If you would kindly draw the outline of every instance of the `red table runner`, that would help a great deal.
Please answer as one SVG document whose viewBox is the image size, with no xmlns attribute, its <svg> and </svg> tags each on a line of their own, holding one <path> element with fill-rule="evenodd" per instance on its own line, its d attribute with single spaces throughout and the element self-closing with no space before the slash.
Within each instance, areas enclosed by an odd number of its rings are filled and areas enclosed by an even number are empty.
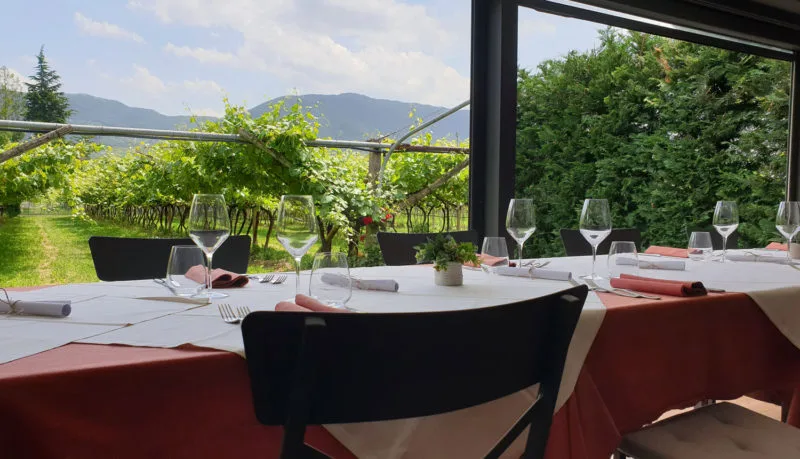
<svg viewBox="0 0 800 459">
<path fill-rule="evenodd" d="M 4 458 L 119 458 L 168 457 L 172 458 L 277 457 L 282 429 L 258 425 L 253 412 L 245 360 L 232 353 L 193 349 L 164 349 L 72 344 L 0 366 L 0 446 Z M 689 406 L 705 398 L 730 399 L 758 390 L 784 389 L 795 395 L 800 383 L 800 353 L 774 326 L 746 294 L 727 294 L 695 298 L 670 298 L 646 303 L 616 296 L 600 295 L 609 309 L 585 363 L 573 395 L 555 416 L 548 452 L 548 459 L 607 459 L 623 435 L 659 417 L 665 410 Z M 354 457 L 321 427 L 310 429 L 306 440 L 337 458 Z M 789 421 L 796 425 L 800 420 L 797 403 L 793 403 Z"/>
</svg>

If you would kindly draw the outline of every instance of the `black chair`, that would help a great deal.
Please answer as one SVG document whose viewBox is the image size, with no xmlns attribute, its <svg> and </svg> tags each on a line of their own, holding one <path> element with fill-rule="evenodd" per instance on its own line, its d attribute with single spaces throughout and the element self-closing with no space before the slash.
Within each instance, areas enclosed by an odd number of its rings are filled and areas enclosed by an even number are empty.
<svg viewBox="0 0 800 459">
<path fill-rule="evenodd" d="M 98 279 L 105 281 L 115 281 L 157 278 L 164 278 L 171 249 L 175 245 L 195 245 L 190 238 L 130 238 L 91 236 L 88 241 Z M 246 273 L 249 259 L 250 247 L 250 237 L 246 235 L 229 237 L 213 255 L 213 268 L 223 268 L 236 273 Z"/>
<path fill-rule="evenodd" d="M 560 234 L 567 256 L 575 256 L 592 255 L 592 250 L 591 246 L 582 235 L 579 230 L 571 229 L 561 229 Z M 634 228 L 621 228 L 619 229 L 612 229 L 611 234 L 603 241 L 598 245 L 597 254 L 602 255 L 608 254 L 612 241 L 631 241 L 636 244 L 637 250 L 641 250 L 641 234 L 639 230 Z"/>
<path fill-rule="evenodd" d="M 354 314 L 341 313 L 253 312 L 243 320 L 242 331 L 256 416 L 261 424 L 284 427 L 281 458 L 327 457 L 303 443 L 306 425 L 370 422 L 433 415 L 469 407 L 494 400 L 540 383 L 539 397 L 485 457 L 497 458 L 530 425 L 524 458 L 541 458 L 544 454 L 568 347 L 587 295 L 586 285 L 547 296 L 499 306 L 468 310 L 420 313 Z"/>
<path fill-rule="evenodd" d="M 413 247 L 426 242 L 428 238 L 436 235 L 438 233 L 410 233 L 378 232 L 377 235 L 378 242 L 386 265 L 392 266 L 417 264 Z M 445 233 L 452 236 L 458 242 L 472 242 L 478 248 L 478 233 L 472 230 Z"/>
</svg>

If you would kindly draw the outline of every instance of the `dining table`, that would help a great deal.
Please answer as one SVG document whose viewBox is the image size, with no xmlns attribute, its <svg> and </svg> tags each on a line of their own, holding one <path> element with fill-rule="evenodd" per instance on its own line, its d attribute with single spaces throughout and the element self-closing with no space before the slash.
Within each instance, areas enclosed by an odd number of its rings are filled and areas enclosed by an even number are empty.
<svg viewBox="0 0 800 459">
<path fill-rule="evenodd" d="M 148 280 L 72 284 L 8 291 L 13 301 L 70 301 L 72 310 L 67 317 L 47 317 L 19 314 L 0 314 L 0 458 L 183 458 L 278 457 L 283 429 L 259 424 L 254 413 L 240 326 L 222 321 L 217 307 L 222 303 L 266 312 L 296 293 L 293 278 L 280 285 L 251 281 L 245 287 L 224 290 L 229 296 L 204 305 L 172 301 L 163 284 Z M 668 410 L 688 407 L 706 399 L 734 399 L 758 391 L 784 394 L 791 425 L 800 425 L 800 268 L 772 261 L 767 251 L 760 256 L 723 262 L 684 259 L 684 269 L 657 269 L 658 262 L 641 264 L 638 275 L 662 279 L 704 282 L 710 293 L 692 297 L 660 295 L 655 298 L 636 298 L 603 291 L 590 291 L 569 348 L 546 454 L 547 459 L 607 459 L 625 434 L 657 419 Z M 536 397 L 535 386 L 492 402 L 436 416 L 366 423 L 316 426 L 308 430 L 305 441 L 335 458 L 481 458 Z M 423 265 L 353 268 L 350 275 L 360 279 L 393 279 L 400 285 L 397 291 L 355 290 L 347 306 L 360 313 L 421 312 L 487 307 L 542 296 L 570 288 L 592 269 L 592 257 L 550 257 L 538 276 L 504 276 L 465 267 L 463 286 L 435 286 L 432 267 Z M 520 439 L 505 455 L 518 458 L 525 444 Z M 607 257 L 598 256 L 598 270 L 603 273 Z M 308 273 L 301 274 L 301 288 L 307 289 Z M 670 258 L 641 255 L 641 261 Z M 570 273 L 566 278 L 547 273 Z"/>
</svg>

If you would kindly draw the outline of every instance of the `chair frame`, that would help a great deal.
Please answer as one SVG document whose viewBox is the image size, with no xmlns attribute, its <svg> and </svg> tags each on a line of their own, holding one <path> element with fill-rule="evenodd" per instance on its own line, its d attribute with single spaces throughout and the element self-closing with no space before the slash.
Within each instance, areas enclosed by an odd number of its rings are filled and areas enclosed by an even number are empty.
<svg viewBox="0 0 800 459">
<path fill-rule="evenodd" d="M 385 264 L 389 266 L 398 266 L 415 264 L 417 263 L 414 252 L 413 247 L 426 242 L 429 238 L 441 233 L 408 233 L 386 232 L 378 232 L 377 237 L 383 258 Z M 467 230 L 465 231 L 444 232 L 440 234 L 449 234 L 458 242 L 471 242 L 479 249 L 479 236 L 476 230 Z"/>
<path fill-rule="evenodd" d="M 569 344 L 588 292 L 585 285 L 546 296 L 500 306 L 465 310 L 418 313 L 348 314 L 308 312 L 253 312 L 244 319 L 242 329 L 256 416 L 262 424 L 284 426 L 281 459 L 328 457 L 303 443 L 306 426 L 313 425 L 378 421 L 432 415 L 469 407 L 497 399 L 539 383 L 539 396 L 487 454 L 487 458 L 498 458 L 528 426 L 532 426 L 526 442 L 525 459 L 543 458 Z M 397 336 L 407 336 L 408 330 L 417 330 L 412 342 L 395 343 Z M 441 332 L 443 323 L 450 326 L 450 333 L 444 337 Z M 355 340 L 371 338 L 368 347 Z M 362 381 L 361 387 L 353 387 L 352 380 Z M 473 384 L 453 384 L 467 379 Z M 380 365 L 386 361 L 393 361 L 390 367 Z M 480 356 L 469 352 L 480 349 Z"/>
</svg>

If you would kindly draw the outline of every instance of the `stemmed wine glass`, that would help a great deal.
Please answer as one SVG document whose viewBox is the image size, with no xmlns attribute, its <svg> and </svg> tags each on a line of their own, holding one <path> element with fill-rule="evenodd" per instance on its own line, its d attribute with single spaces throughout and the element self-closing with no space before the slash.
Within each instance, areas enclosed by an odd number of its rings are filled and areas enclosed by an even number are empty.
<svg viewBox="0 0 800 459">
<path fill-rule="evenodd" d="M 727 241 L 728 237 L 735 231 L 739 224 L 739 218 L 737 205 L 735 201 L 717 201 L 713 217 L 713 225 L 716 230 L 723 238 L 723 247 L 722 262 L 725 262 L 726 257 Z"/>
<path fill-rule="evenodd" d="M 784 201 L 779 204 L 776 220 L 776 228 L 787 240 L 787 263 L 791 263 L 791 242 L 794 237 L 800 230 L 800 203 L 797 201 Z"/>
<path fill-rule="evenodd" d="M 581 213 L 579 226 L 580 232 L 587 241 L 592 246 L 592 271 L 590 276 L 584 276 L 582 277 L 594 280 L 602 279 L 602 277 L 597 275 L 595 269 L 596 264 L 597 246 L 611 233 L 612 223 L 609 205 L 607 199 L 585 199 Z"/>
<path fill-rule="evenodd" d="M 227 207 L 223 195 L 219 194 L 195 194 L 192 202 L 188 226 L 189 235 L 196 245 L 202 249 L 207 259 L 206 272 L 206 290 L 195 296 L 207 298 L 223 298 L 229 295 L 212 291 L 212 280 L 211 275 L 213 254 L 229 236 L 231 228 Z"/>
<path fill-rule="evenodd" d="M 511 199 L 508 207 L 506 221 L 506 228 L 509 234 L 515 239 L 518 244 L 519 250 L 519 262 L 518 267 L 522 267 L 523 246 L 526 240 L 534 233 L 536 229 L 535 209 L 532 199 Z"/>
<path fill-rule="evenodd" d="M 299 288 L 300 282 L 300 267 L 302 257 L 318 239 L 316 216 L 312 197 L 308 195 L 283 195 L 281 199 L 278 212 L 277 223 L 277 239 L 295 260 L 296 280 L 296 294 L 300 292 Z"/>
</svg>

